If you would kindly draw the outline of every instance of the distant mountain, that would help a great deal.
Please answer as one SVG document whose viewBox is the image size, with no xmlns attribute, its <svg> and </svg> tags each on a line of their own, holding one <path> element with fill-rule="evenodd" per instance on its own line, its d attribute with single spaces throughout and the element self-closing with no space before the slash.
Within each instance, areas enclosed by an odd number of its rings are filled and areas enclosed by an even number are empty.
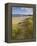
<svg viewBox="0 0 37 46">
<path fill-rule="evenodd" d="M 14 17 L 21 16 L 31 16 L 33 15 L 28 15 L 16 14 L 11 15 Z"/>
</svg>

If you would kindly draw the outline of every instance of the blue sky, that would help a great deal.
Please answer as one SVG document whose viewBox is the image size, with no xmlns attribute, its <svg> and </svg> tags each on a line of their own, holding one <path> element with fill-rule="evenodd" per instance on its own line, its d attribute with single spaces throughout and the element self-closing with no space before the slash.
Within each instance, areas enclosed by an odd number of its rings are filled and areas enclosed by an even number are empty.
<svg viewBox="0 0 37 46">
<path fill-rule="evenodd" d="M 13 7 L 12 10 L 12 14 L 17 14 L 28 15 L 33 15 L 33 8 L 29 8 L 23 7 Z"/>
</svg>

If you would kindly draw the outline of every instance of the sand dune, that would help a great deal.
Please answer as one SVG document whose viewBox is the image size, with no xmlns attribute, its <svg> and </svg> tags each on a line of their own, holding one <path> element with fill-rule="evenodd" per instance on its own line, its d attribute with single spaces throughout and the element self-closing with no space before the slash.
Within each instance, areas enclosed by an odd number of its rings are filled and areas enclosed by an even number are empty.
<svg viewBox="0 0 37 46">
<path fill-rule="evenodd" d="M 17 17 L 19 16 L 15 17 L 12 17 L 12 24 L 16 24 L 23 21 L 25 19 L 31 16 L 23 16 Z"/>
</svg>

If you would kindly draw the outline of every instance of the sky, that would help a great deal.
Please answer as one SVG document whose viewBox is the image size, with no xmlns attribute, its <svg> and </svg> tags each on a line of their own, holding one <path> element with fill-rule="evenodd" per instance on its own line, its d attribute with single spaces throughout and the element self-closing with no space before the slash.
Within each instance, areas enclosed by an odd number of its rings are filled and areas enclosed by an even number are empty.
<svg viewBox="0 0 37 46">
<path fill-rule="evenodd" d="M 29 8 L 23 7 L 12 7 L 12 14 L 17 14 L 28 15 L 33 15 L 33 8 Z"/>
</svg>

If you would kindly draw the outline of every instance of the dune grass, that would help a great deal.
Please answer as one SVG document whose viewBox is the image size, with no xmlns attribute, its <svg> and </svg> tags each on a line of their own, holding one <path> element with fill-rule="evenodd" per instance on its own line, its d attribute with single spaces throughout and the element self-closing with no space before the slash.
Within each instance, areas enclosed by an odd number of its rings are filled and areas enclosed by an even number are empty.
<svg viewBox="0 0 37 46">
<path fill-rule="evenodd" d="M 19 23 L 17 19 L 17 23 L 15 19 L 15 23 L 12 24 L 12 37 L 14 40 L 19 39 L 32 39 L 33 27 L 33 16 L 31 16 L 25 19 L 24 19 L 21 23 L 19 19 Z M 22 28 L 20 28 L 21 26 Z M 23 27 L 24 27 L 25 28 L 23 28 Z"/>
</svg>

